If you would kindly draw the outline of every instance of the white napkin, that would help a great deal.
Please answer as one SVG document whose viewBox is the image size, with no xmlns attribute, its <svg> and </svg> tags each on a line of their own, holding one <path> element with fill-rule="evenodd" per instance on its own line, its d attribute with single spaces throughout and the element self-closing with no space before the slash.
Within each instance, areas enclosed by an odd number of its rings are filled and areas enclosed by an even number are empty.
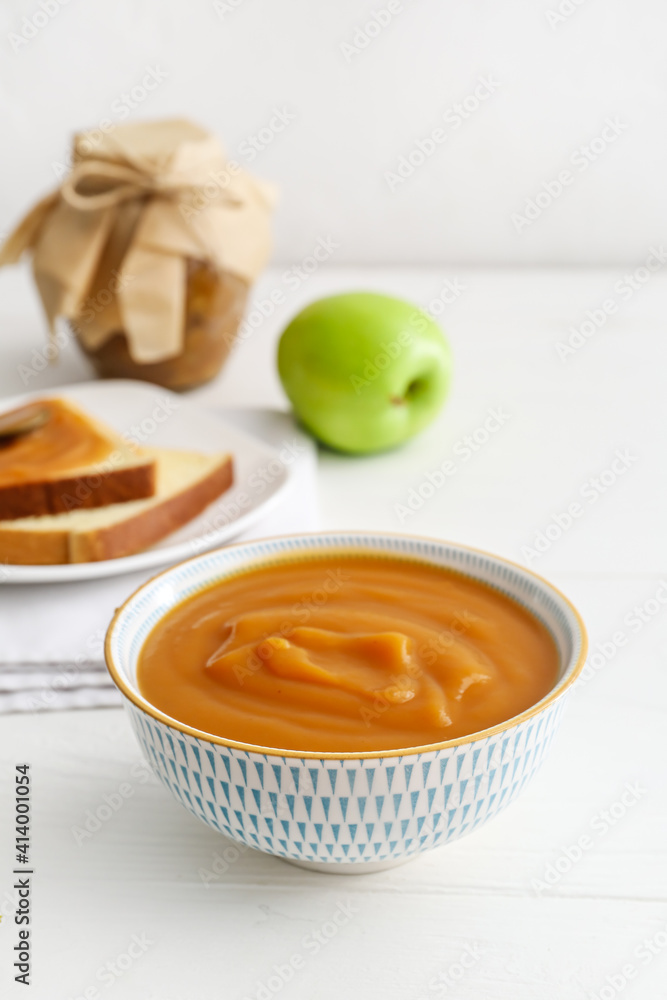
<svg viewBox="0 0 667 1000">
<path fill-rule="evenodd" d="M 98 707 L 120 704 L 120 696 L 110 680 L 103 659 L 103 636 L 115 609 L 134 590 L 157 571 L 151 570 L 97 580 L 58 584 L 0 585 L 0 713 Z M 297 437 L 305 448 L 293 465 L 295 479 L 293 487 L 283 501 L 250 529 L 233 541 L 318 529 L 316 482 L 316 450 L 313 442 L 299 431 L 289 414 L 270 410 L 226 410 L 225 418 L 240 428 L 260 438 L 270 445 L 278 445 L 287 438 Z"/>
</svg>

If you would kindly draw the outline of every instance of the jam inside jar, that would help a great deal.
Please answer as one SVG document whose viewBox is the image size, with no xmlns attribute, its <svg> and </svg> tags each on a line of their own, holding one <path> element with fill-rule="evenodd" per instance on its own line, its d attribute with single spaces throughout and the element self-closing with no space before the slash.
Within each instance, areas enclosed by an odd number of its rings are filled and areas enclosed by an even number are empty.
<svg viewBox="0 0 667 1000">
<path fill-rule="evenodd" d="M 249 287 L 243 279 L 227 271 L 221 271 L 206 262 L 187 258 L 184 339 L 183 350 L 179 355 L 152 363 L 139 363 L 131 357 L 125 332 L 119 329 L 95 349 L 88 348 L 79 336 L 79 344 L 91 361 L 98 375 L 104 378 L 129 378 L 152 382 L 176 391 L 191 389 L 206 383 L 216 376 L 230 352 L 245 309 Z M 73 332 L 77 335 L 77 323 L 72 321 Z"/>
</svg>

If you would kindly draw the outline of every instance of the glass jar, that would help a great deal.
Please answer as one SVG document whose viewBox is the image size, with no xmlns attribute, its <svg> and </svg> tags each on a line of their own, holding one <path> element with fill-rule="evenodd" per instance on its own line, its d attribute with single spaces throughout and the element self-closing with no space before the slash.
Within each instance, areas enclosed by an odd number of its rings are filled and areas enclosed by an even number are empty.
<svg viewBox="0 0 667 1000">
<path fill-rule="evenodd" d="M 213 379 L 220 370 L 231 350 L 246 306 L 249 286 L 242 278 L 225 271 L 220 271 L 203 261 L 187 259 L 184 336 L 183 352 L 177 356 L 153 363 L 140 363 L 133 360 L 129 352 L 126 334 L 121 330 L 116 331 L 101 345 L 94 349 L 87 347 L 78 335 L 76 320 L 70 324 L 84 352 L 89 357 L 99 377 L 140 379 L 158 384 L 172 390 L 181 391 L 197 387 Z"/>
</svg>

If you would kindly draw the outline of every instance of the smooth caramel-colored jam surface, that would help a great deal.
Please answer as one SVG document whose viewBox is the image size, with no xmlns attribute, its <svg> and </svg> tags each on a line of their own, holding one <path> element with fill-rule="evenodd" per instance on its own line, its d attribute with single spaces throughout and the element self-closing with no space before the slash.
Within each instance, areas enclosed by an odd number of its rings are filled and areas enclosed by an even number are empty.
<svg viewBox="0 0 667 1000">
<path fill-rule="evenodd" d="M 25 482 L 51 478 L 104 460 L 112 450 L 111 442 L 94 428 L 83 415 L 59 399 L 47 399 L 39 403 L 49 410 L 49 419 L 39 428 L 11 439 L 6 443 L 0 442 L 0 484 Z"/>
<path fill-rule="evenodd" d="M 484 585 L 447 570 L 397 558 L 335 555 L 271 565 L 241 573 L 194 596 L 174 608 L 149 634 L 138 659 L 139 690 L 159 710 L 193 728 L 234 741 L 281 749 L 338 752 L 357 752 L 405 748 L 440 742 L 483 730 L 519 714 L 542 698 L 556 684 L 559 654 L 548 630 L 521 606 Z"/>
</svg>

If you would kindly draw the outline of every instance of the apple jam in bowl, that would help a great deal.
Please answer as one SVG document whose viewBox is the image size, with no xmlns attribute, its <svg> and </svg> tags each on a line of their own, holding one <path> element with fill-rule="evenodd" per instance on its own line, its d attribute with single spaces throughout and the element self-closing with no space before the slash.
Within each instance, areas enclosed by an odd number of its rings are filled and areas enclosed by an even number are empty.
<svg viewBox="0 0 667 1000">
<path fill-rule="evenodd" d="M 198 818 L 235 840 L 298 864 L 338 872 L 362 872 L 390 866 L 472 831 L 514 799 L 541 763 L 561 715 L 565 699 L 585 660 L 585 632 L 577 612 L 559 592 L 527 569 L 463 546 L 405 536 L 337 533 L 296 536 L 230 546 L 171 568 L 140 588 L 117 612 L 106 637 L 107 662 L 149 763 L 177 799 Z"/>
</svg>

